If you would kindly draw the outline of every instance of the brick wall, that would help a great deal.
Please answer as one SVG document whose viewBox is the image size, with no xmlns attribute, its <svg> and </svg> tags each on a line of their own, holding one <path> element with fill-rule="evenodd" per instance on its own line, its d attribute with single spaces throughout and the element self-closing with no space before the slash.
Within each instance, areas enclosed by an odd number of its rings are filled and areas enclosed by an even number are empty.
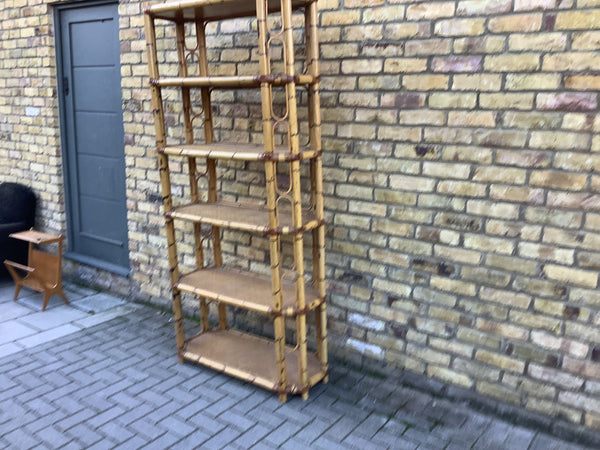
<svg viewBox="0 0 600 450">
<path fill-rule="evenodd" d="M 600 206 L 598 89 L 600 85 L 600 0 L 486 0 L 429 1 L 405 0 L 319 0 L 320 16 L 324 166 L 331 353 L 361 362 L 377 360 L 492 399 L 600 430 L 600 295 L 597 288 L 600 263 Z M 0 158 L 10 163 L 0 165 L 0 177 L 30 179 L 47 198 L 42 216 L 47 228 L 64 228 L 57 122 L 51 18 L 46 8 L 26 16 L 37 0 L 5 2 L 1 8 L 0 86 L 10 94 L 0 100 Z M 168 306 L 169 290 L 154 143 L 140 1 L 120 3 L 125 139 L 132 275 L 131 294 Z M 209 27 L 212 73 L 248 73 L 257 57 L 249 48 L 255 36 L 255 23 L 247 19 Z M 260 142 L 259 97 L 252 92 L 213 93 L 218 137 Z M 220 164 L 221 192 L 231 198 L 260 199 L 263 187 L 260 165 Z M 237 232 L 225 234 L 226 262 L 267 271 L 268 249 L 265 239 Z M 175 90 L 168 105 L 170 124 L 178 123 L 180 111 Z M 180 250 L 192 252 L 192 243 L 182 227 Z M 175 184 L 176 193 L 187 193 L 185 174 Z M 165 39 L 162 58 L 175 61 Z M 175 125 L 168 127 L 172 141 L 182 137 Z M 238 313 L 236 319 L 244 323 L 256 318 Z M 39 39 L 41 46 L 30 46 L 28 39 Z M 35 163 L 35 151 L 45 159 Z"/>
<path fill-rule="evenodd" d="M 11 0 L 0 3 L 0 181 L 23 182 L 33 188 L 38 195 L 38 215 L 36 225 L 54 231 L 64 230 L 64 199 L 62 189 L 61 157 L 60 153 L 58 109 L 56 95 L 56 77 L 52 17 L 46 2 L 30 0 Z"/>
</svg>

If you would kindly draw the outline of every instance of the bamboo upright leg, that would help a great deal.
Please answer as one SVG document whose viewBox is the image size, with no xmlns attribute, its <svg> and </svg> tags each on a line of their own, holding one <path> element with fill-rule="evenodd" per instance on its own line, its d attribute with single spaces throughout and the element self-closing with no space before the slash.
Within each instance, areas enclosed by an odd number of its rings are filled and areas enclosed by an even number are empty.
<svg viewBox="0 0 600 450">
<path fill-rule="evenodd" d="M 313 2 L 305 9 L 306 46 L 306 62 L 307 72 L 313 76 L 314 82 L 308 89 L 309 129 L 311 148 L 317 151 L 321 151 L 321 128 L 319 82 L 319 55 L 317 29 L 318 19 L 317 3 Z M 320 156 L 311 162 L 311 197 L 315 216 L 322 224 L 313 231 L 313 254 L 314 276 L 320 298 L 324 300 L 326 295 L 325 276 L 325 235 L 323 205 L 322 166 L 322 160 Z M 328 373 L 327 327 L 326 302 L 324 302 L 316 309 L 317 351 L 321 364 L 321 369 L 324 373 Z M 323 381 L 328 383 L 328 375 Z"/>
<path fill-rule="evenodd" d="M 214 138 L 214 133 L 210 95 L 210 90 L 202 87 L 201 92 L 202 108 L 204 116 L 204 134 L 206 143 L 212 143 Z M 196 26 L 196 33 L 198 48 L 198 56 L 199 72 L 200 76 L 208 76 L 208 59 L 206 47 L 205 24 L 197 21 Z M 208 182 L 208 202 L 217 202 L 217 185 L 216 160 L 207 158 Z M 220 267 L 222 264 L 221 236 L 219 227 L 212 226 L 213 244 L 213 254 L 215 266 Z M 219 329 L 226 329 L 227 325 L 226 306 L 222 303 L 218 304 Z"/>
<path fill-rule="evenodd" d="M 287 398 L 286 392 L 287 386 L 287 371 L 285 357 L 285 322 L 283 316 L 276 316 L 274 320 L 275 350 L 278 378 L 279 401 L 285 402 Z M 257 19 L 259 36 L 258 41 L 259 62 L 261 75 L 270 75 L 270 59 L 268 45 L 268 34 L 267 17 L 268 13 L 267 0 L 256 0 Z M 278 235 L 271 234 L 269 240 L 271 271 L 273 306 L 275 311 L 281 311 L 283 302 L 282 297 L 280 267 L 280 239 Z M 264 147 L 266 153 L 273 153 L 274 147 L 272 101 L 272 93 L 271 86 L 264 81 L 261 86 L 262 121 L 263 125 Z M 265 170 L 267 201 L 267 205 L 269 212 L 269 227 L 273 230 L 278 229 L 279 223 L 276 201 L 276 164 L 268 160 L 265 164 Z"/>
<path fill-rule="evenodd" d="M 285 0 L 281 0 L 281 16 L 283 32 L 283 49 L 285 69 L 285 75 L 295 77 L 292 17 L 291 3 Z M 296 318 L 296 323 L 298 354 L 299 383 L 303 399 L 308 399 L 307 345 L 306 338 L 306 314 L 298 314 Z M 296 89 L 295 83 L 287 83 L 286 88 L 286 101 L 288 116 L 288 141 L 290 153 L 295 154 L 299 153 L 299 143 Z M 299 233 L 294 236 L 293 248 L 296 277 L 296 307 L 300 310 L 304 310 L 306 304 L 304 284 L 303 234 Z M 293 225 L 297 230 L 302 228 L 301 188 L 300 181 L 300 161 L 291 161 L 292 204 L 293 212 Z"/>
<path fill-rule="evenodd" d="M 163 148 L 166 144 L 166 132 L 164 124 L 164 117 L 163 104 L 160 87 L 152 85 L 151 89 L 157 148 Z M 147 13 L 144 17 L 150 77 L 154 79 L 159 78 L 157 54 L 155 45 L 156 39 L 154 21 Z M 166 218 L 165 222 L 168 250 L 170 278 L 173 287 L 179 279 L 179 274 L 174 224 L 173 219 Z M 158 152 L 158 161 L 161 184 L 161 191 L 163 199 L 163 208 L 165 213 L 169 212 L 172 208 L 171 186 L 168 159 L 167 155 Z M 185 338 L 183 324 L 183 316 L 180 291 L 172 287 L 175 330 L 179 361 L 183 362 L 182 352 Z"/>
<path fill-rule="evenodd" d="M 185 139 L 186 144 L 194 144 L 194 133 L 192 119 L 192 107 L 190 95 L 190 89 L 187 87 L 181 87 L 182 94 L 183 116 Z M 178 61 L 178 71 L 180 77 L 188 77 L 188 71 L 185 42 L 185 30 L 183 22 L 178 22 L 175 26 Z M 195 203 L 199 202 L 199 195 L 197 175 L 197 167 L 196 158 L 188 157 L 188 169 L 191 201 Z M 200 269 L 204 267 L 204 262 L 203 243 L 201 233 L 201 223 L 193 223 L 195 247 L 196 268 Z M 199 298 L 202 329 L 205 332 L 209 330 L 208 317 L 208 308 L 206 300 L 203 296 Z"/>
</svg>

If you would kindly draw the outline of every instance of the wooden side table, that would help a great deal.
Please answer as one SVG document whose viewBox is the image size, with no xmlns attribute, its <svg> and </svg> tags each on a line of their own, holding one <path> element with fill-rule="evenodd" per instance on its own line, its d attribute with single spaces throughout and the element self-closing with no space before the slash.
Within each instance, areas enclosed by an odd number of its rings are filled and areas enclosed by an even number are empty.
<svg viewBox="0 0 600 450">
<path fill-rule="evenodd" d="M 44 298 L 42 312 L 46 309 L 49 298 L 54 294 L 58 294 L 67 305 L 69 303 L 63 291 L 62 284 L 62 256 L 63 236 L 44 233 L 32 230 L 10 234 L 10 237 L 24 241 L 29 242 L 28 261 L 27 265 L 23 265 L 6 259 L 4 263 L 12 277 L 15 283 L 16 287 L 14 298 L 15 302 L 22 287 L 25 286 L 36 291 L 44 293 Z M 57 254 L 52 254 L 39 250 L 34 246 L 52 244 L 58 242 L 58 250 Z"/>
</svg>

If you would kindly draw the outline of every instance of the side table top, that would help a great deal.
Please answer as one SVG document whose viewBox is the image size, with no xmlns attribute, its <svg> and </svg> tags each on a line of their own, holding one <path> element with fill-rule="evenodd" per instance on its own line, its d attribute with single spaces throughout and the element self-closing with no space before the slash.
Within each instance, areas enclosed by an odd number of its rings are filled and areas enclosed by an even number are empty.
<svg viewBox="0 0 600 450">
<path fill-rule="evenodd" d="M 29 242 L 36 244 L 47 244 L 61 241 L 63 239 L 62 235 L 56 235 L 45 233 L 31 229 L 29 230 L 10 234 L 9 236 L 13 238 Z"/>
</svg>

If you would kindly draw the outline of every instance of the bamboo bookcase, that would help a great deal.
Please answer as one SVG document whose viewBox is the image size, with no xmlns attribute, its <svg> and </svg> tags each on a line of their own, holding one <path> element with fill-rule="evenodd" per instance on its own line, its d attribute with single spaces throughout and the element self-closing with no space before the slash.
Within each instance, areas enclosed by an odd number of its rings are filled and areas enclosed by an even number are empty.
<svg viewBox="0 0 600 450">
<path fill-rule="evenodd" d="M 280 401 L 285 402 L 288 394 L 301 394 L 305 400 L 312 385 L 328 379 L 324 236 L 317 24 L 317 0 L 184 0 L 152 5 L 145 8 L 145 27 L 158 159 L 164 210 L 177 345 L 179 360 L 196 362 L 278 393 Z M 209 72 L 206 26 L 210 22 L 253 16 L 257 19 L 259 56 L 255 74 L 239 76 L 213 76 Z M 215 142 L 210 92 L 217 90 L 260 89 L 261 97 L 263 145 Z M 266 205 L 259 207 L 243 203 L 222 201 L 217 191 L 217 160 L 255 161 L 264 163 Z M 268 236 L 271 274 L 267 276 L 224 266 L 221 249 L 221 228 Z M 228 326 L 227 313 L 228 305 L 260 313 L 273 322 L 273 338 L 269 339 L 232 329 Z M 167 142 L 167 130 L 162 92 L 164 88 L 179 89 L 182 106 L 184 144 Z M 161 78 L 157 37 L 157 27 L 174 27 L 177 52 L 178 76 Z M 196 269 L 188 273 L 180 273 L 175 226 L 176 221 L 193 222 Z M 189 203 L 174 207 L 169 162 L 172 158 L 183 162 L 189 173 L 190 187 Z M 181 294 L 185 292 L 197 295 L 201 322 L 201 333 L 190 337 L 184 334 Z M 295 10 L 304 14 L 305 60 L 303 73 L 296 74 L 292 14 Z M 304 87 L 307 93 L 309 145 L 300 147 L 296 87 Z M 192 94 L 201 97 L 203 138 L 198 140 L 195 135 Z M 274 73 L 270 54 L 271 40 L 279 40 L 283 56 L 283 73 Z M 301 164 L 309 165 L 310 206 L 302 207 Z M 293 252 L 293 268 L 284 267 L 281 249 L 283 235 L 290 235 Z M 210 234 L 214 265 L 206 266 L 202 225 L 213 227 Z M 274 114 L 273 87 L 284 89 L 286 110 L 283 116 Z M 304 273 L 304 239 L 312 236 L 312 277 Z M 290 175 L 289 189 L 283 192 L 277 184 L 277 165 L 287 165 Z M 307 349 L 307 317 L 314 313 L 316 353 Z M 296 325 L 296 343 L 287 345 L 285 318 L 294 318 Z M 211 328 L 208 315 L 210 302 L 218 303 L 218 326 Z M 276 128 L 286 126 L 287 136 L 285 147 L 276 146 Z M 207 179 L 207 201 L 202 201 L 198 181 L 204 175 Z M 269 24 L 268 15 L 281 22 L 281 30 L 273 31 Z M 197 161 L 201 158 L 206 162 L 206 173 L 199 173 Z M 192 70 L 199 76 L 190 75 L 191 53 L 199 65 Z M 185 45 L 194 37 L 196 41 L 194 50 Z"/>
</svg>

